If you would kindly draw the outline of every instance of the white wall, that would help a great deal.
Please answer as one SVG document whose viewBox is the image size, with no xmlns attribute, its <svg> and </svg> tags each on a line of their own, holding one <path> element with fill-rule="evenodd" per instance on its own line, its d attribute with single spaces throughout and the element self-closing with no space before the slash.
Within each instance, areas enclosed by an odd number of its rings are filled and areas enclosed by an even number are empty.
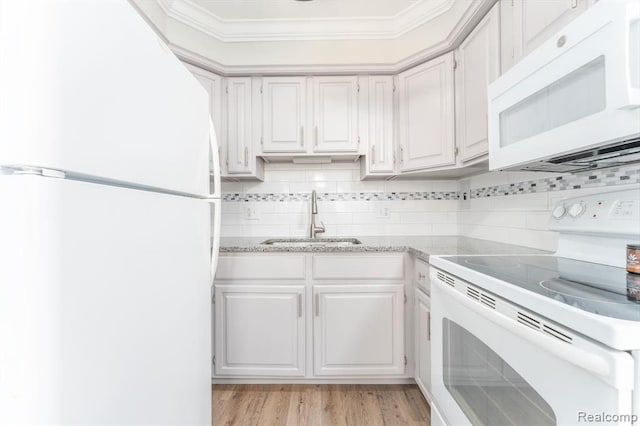
<svg viewBox="0 0 640 426">
<path fill-rule="evenodd" d="M 324 222 L 327 229 L 325 236 L 410 235 L 459 235 L 555 251 L 557 240 L 556 233 L 549 231 L 547 226 L 551 209 L 559 200 L 592 193 L 633 188 L 640 190 L 640 166 L 564 175 L 543 173 L 507 172 L 491 172 L 460 180 L 384 181 L 360 181 L 359 165 L 351 162 L 324 165 L 266 164 L 265 182 L 234 183 L 225 181 L 223 188 L 227 201 L 223 202 L 222 236 L 305 237 L 309 227 L 310 192 L 315 188 L 320 197 L 335 199 L 319 201 L 318 220 Z M 469 184 L 471 196 L 467 209 L 461 201 L 457 201 L 459 186 L 463 188 L 466 180 Z M 252 219 L 245 217 L 248 208 L 256 218 Z M 388 209 L 388 217 L 383 217 L 383 209 Z"/>
</svg>

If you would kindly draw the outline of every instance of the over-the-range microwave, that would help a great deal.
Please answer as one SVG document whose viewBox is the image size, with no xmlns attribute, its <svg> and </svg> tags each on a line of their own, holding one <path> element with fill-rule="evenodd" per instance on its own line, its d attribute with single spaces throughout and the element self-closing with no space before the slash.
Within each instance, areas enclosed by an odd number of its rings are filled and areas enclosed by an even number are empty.
<svg viewBox="0 0 640 426">
<path fill-rule="evenodd" d="M 489 157 L 491 170 L 503 169 L 560 172 L 571 172 L 630 164 L 640 162 L 640 0 L 601 0 L 509 70 L 489 87 Z"/>
</svg>

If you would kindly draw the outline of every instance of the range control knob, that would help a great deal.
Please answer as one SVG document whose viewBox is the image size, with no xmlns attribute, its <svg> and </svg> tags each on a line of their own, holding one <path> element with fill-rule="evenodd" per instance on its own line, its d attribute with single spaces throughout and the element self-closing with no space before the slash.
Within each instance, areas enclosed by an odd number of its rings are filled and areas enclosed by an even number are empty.
<svg viewBox="0 0 640 426">
<path fill-rule="evenodd" d="M 564 205 L 559 205 L 553 210 L 552 215 L 552 217 L 556 219 L 559 219 L 563 217 L 566 213 L 566 209 Z"/>
<path fill-rule="evenodd" d="M 573 205 L 569 208 L 568 212 L 571 217 L 576 218 L 583 214 L 586 210 L 586 206 L 582 203 L 577 203 Z"/>
</svg>

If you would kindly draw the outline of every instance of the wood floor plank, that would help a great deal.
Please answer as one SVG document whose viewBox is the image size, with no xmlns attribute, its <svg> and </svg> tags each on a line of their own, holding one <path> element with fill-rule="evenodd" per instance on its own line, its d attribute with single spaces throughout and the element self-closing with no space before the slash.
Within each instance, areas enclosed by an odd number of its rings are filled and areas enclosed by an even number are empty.
<svg viewBox="0 0 640 426">
<path fill-rule="evenodd" d="M 295 385 L 212 385 L 213 425 L 269 426 L 358 426 L 430 425 L 430 409 L 416 385 L 329 385 L 297 384 Z"/>
<path fill-rule="evenodd" d="M 260 415 L 258 424 L 268 426 L 286 426 L 290 401 L 290 395 L 292 391 L 292 385 L 269 385 L 266 389 L 267 396 L 262 407 L 262 411 Z"/>
<path fill-rule="evenodd" d="M 344 408 L 344 398 L 343 385 L 338 385 L 330 384 L 323 387 L 321 392 L 322 396 L 322 425 L 343 426 L 347 426 Z"/>
<path fill-rule="evenodd" d="M 320 390 L 320 385 L 304 384 L 306 385 L 295 385 L 291 391 L 289 410 L 287 421 L 287 426 L 322 426 L 322 418 L 320 414 L 322 410 L 322 394 Z"/>
</svg>

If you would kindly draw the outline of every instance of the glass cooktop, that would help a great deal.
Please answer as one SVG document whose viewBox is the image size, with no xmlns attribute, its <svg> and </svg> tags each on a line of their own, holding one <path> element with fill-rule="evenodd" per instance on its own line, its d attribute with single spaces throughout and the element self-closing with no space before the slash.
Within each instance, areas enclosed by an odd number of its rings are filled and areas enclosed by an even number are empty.
<svg viewBox="0 0 640 426">
<path fill-rule="evenodd" d="M 536 293 L 592 313 L 619 319 L 640 321 L 640 275 L 628 274 L 624 268 L 620 268 L 553 256 L 447 256 L 446 260 Z"/>
</svg>

